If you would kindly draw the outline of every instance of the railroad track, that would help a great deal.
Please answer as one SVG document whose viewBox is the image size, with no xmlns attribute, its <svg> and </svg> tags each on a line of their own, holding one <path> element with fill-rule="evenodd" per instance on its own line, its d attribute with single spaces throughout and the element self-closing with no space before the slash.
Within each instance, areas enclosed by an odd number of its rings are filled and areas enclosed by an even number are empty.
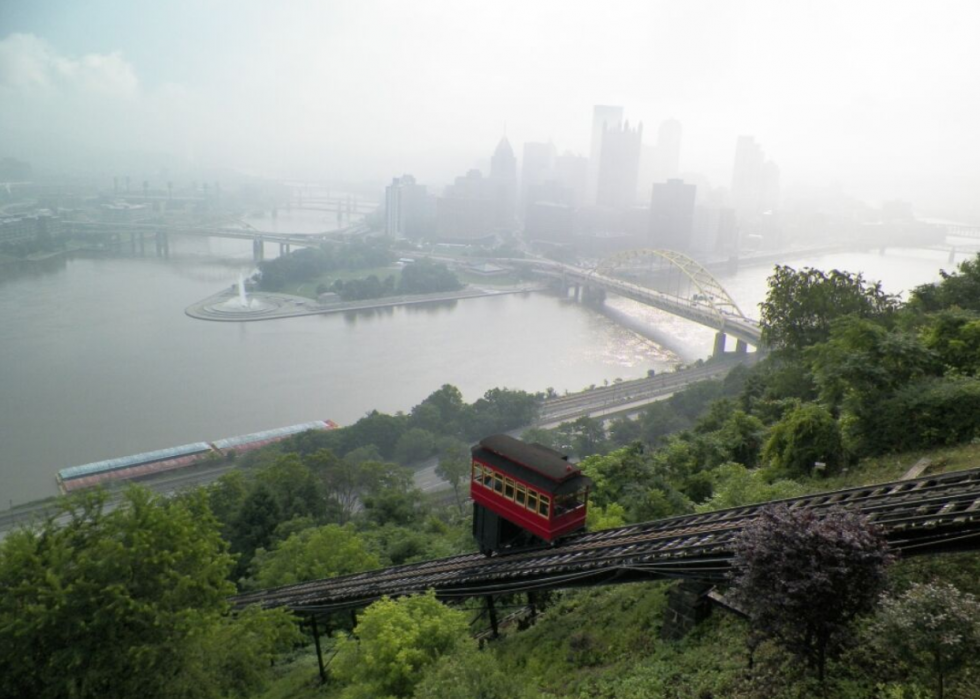
<svg viewBox="0 0 980 699">
<path fill-rule="evenodd" d="M 239 595 L 230 600 L 237 609 L 254 603 L 267 607 L 285 607 L 308 614 L 365 606 L 385 595 L 398 596 L 434 589 L 438 597 L 447 600 L 554 588 L 671 578 L 724 582 L 728 575 L 733 539 L 764 505 L 756 505 L 701 514 L 688 515 L 574 536 L 555 546 L 487 557 L 475 553 Z M 840 506 L 859 510 L 882 528 L 892 549 L 907 556 L 980 548 L 980 468 L 916 479 L 829 492 L 781 501 L 791 508 L 809 507 L 820 509 Z"/>
</svg>

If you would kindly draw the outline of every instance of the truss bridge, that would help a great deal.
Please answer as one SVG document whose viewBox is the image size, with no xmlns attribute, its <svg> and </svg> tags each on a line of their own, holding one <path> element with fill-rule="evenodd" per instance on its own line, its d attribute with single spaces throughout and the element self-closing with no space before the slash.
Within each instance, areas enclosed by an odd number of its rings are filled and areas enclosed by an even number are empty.
<svg viewBox="0 0 980 699">
<path fill-rule="evenodd" d="M 574 286 L 576 297 L 580 286 L 593 292 L 613 293 L 717 330 L 715 354 L 723 354 L 726 335 L 734 336 L 738 343 L 735 352 L 744 352 L 749 344 L 758 348 L 761 342 L 761 330 L 757 321 L 745 315 L 730 295 L 711 273 L 699 263 L 683 253 L 667 250 L 643 249 L 620 253 L 605 259 L 593 268 L 584 268 L 543 259 L 514 259 L 506 262 L 560 278 L 564 286 Z"/>
</svg>

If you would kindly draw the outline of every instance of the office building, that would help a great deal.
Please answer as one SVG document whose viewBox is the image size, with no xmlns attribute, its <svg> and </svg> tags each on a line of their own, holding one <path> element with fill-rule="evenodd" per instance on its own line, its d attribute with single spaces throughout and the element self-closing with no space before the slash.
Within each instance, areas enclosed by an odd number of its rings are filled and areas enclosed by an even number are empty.
<svg viewBox="0 0 980 699">
<path fill-rule="evenodd" d="M 643 127 L 641 122 L 636 128 L 631 128 L 628 121 L 621 126 L 605 127 L 602 136 L 602 146 L 599 167 L 596 200 L 597 205 L 617 209 L 624 209 L 633 206 L 636 200 Z"/>
<path fill-rule="evenodd" d="M 553 179 L 556 154 L 554 143 L 526 142 L 523 149 L 523 156 L 521 166 L 521 180 L 520 184 L 522 213 L 526 211 L 528 205 L 534 202 L 529 197 L 529 191 Z"/>
<path fill-rule="evenodd" d="M 417 184 L 413 176 L 406 174 L 399 178 L 393 178 L 392 182 L 386 189 L 386 220 L 385 231 L 387 236 L 397 240 L 408 238 L 417 239 L 427 235 L 427 194 L 425 186 Z"/>
<path fill-rule="evenodd" d="M 447 186 L 443 196 L 436 201 L 436 232 L 438 239 L 446 241 L 475 241 L 491 237 L 494 232 L 497 209 L 494 190 L 489 181 L 479 170 L 472 169 L 465 176 L 457 177 L 453 185 Z"/>
<path fill-rule="evenodd" d="M 664 183 L 655 183 L 652 188 L 650 212 L 650 244 L 656 248 L 681 251 L 690 250 L 691 244 L 697 188 L 678 179 L 671 179 Z"/>
<path fill-rule="evenodd" d="M 604 135 L 607 129 L 619 129 L 623 122 L 623 107 L 619 106 L 595 105 L 593 112 L 593 121 L 592 125 L 588 188 L 586 195 L 586 204 L 597 204 L 600 165 Z"/>
<path fill-rule="evenodd" d="M 740 136 L 737 141 L 735 160 L 732 181 L 732 202 L 736 210 L 742 213 L 761 213 L 778 209 L 780 195 L 780 172 L 778 166 L 771 161 L 766 160 L 764 152 L 752 136 Z"/>
<path fill-rule="evenodd" d="M 585 205 L 587 198 L 589 170 L 589 159 L 583 156 L 579 156 L 567 151 L 555 159 L 554 174 L 554 180 L 569 192 L 568 203 L 572 206 L 577 208 Z"/>
<path fill-rule="evenodd" d="M 487 186 L 491 189 L 494 206 L 493 225 L 500 230 L 512 230 L 516 222 L 517 198 L 517 162 L 512 148 L 507 138 L 503 137 L 498 144 L 491 158 L 490 175 L 487 181 Z"/>
</svg>

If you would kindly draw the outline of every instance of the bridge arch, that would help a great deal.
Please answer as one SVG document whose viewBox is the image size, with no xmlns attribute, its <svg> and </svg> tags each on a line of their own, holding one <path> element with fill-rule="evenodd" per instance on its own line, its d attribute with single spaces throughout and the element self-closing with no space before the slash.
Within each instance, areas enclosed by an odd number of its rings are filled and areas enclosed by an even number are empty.
<svg viewBox="0 0 980 699">
<path fill-rule="evenodd" d="M 707 305 L 721 322 L 727 317 L 752 322 L 741 310 L 734 300 L 712 274 L 699 263 L 681 252 L 659 249 L 636 249 L 615 254 L 604 259 L 595 267 L 594 274 L 611 278 L 614 272 L 633 263 L 645 261 L 653 261 L 665 263 L 671 268 L 677 270 L 686 277 L 697 291 L 694 302 Z"/>
</svg>

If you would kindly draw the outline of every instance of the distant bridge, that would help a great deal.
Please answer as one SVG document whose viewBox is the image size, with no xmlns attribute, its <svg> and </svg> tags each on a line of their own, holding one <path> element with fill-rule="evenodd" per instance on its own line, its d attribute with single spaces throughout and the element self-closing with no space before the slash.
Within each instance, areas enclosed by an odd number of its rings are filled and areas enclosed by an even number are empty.
<svg viewBox="0 0 980 699">
<path fill-rule="evenodd" d="M 364 224 L 358 223 L 336 230 L 307 234 L 266 232 L 249 227 L 243 228 L 217 225 L 205 226 L 140 221 L 134 222 L 76 222 L 66 222 L 71 231 L 93 234 L 115 233 L 116 235 L 128 233 L 133 247 L 138 244 L 142 250 L 145 234 L 154 242 L 158 254 L 169 254 L 169 234 L 232 239 L 251 240 L 253 244 L 253 257 L 258 261 L 264 259 L 264 243 L 279 243 L 281 253 L 288 253 L 291 247 L 318 247 L 325 242 L 336 242 L 340 238 L 365 233 L 368 229 Z"/>
<path fill-rule="evenodd" d="M 948 224 L 943 227 L 945 227 L 947 235 L 956 237 L 980 239 L 980 226 L 967 225 L 963 224 Z"/>
<path fill-rule="evenodd" d="M 574 287 L 577 296 L 579 287 L 613 293 L 659 309 L 716 330 L 715 354 L 723 353 L 726 334 L 735 337 L 737 341 L 736 352 L 745 352 L 748 344 L 757 347 L 761 344 L 761 330 L 757 321 L 746 316 L 719 282 L 700 264 L 682 253 L 666 250 L 642 249 L 616 254 L 600 262 L 595 268 L 587 269 L 544 259 L 513 259 L 505 262 L 562 279 L 563 285 Z M 638 271 L 661 278 L 666 277 L 667 291 L 658 290 L 612 275 L 624 272 L 635 276 Z M 654 265 L 659 265 L 662 269 L 654 270 Z"/>
</svg>

